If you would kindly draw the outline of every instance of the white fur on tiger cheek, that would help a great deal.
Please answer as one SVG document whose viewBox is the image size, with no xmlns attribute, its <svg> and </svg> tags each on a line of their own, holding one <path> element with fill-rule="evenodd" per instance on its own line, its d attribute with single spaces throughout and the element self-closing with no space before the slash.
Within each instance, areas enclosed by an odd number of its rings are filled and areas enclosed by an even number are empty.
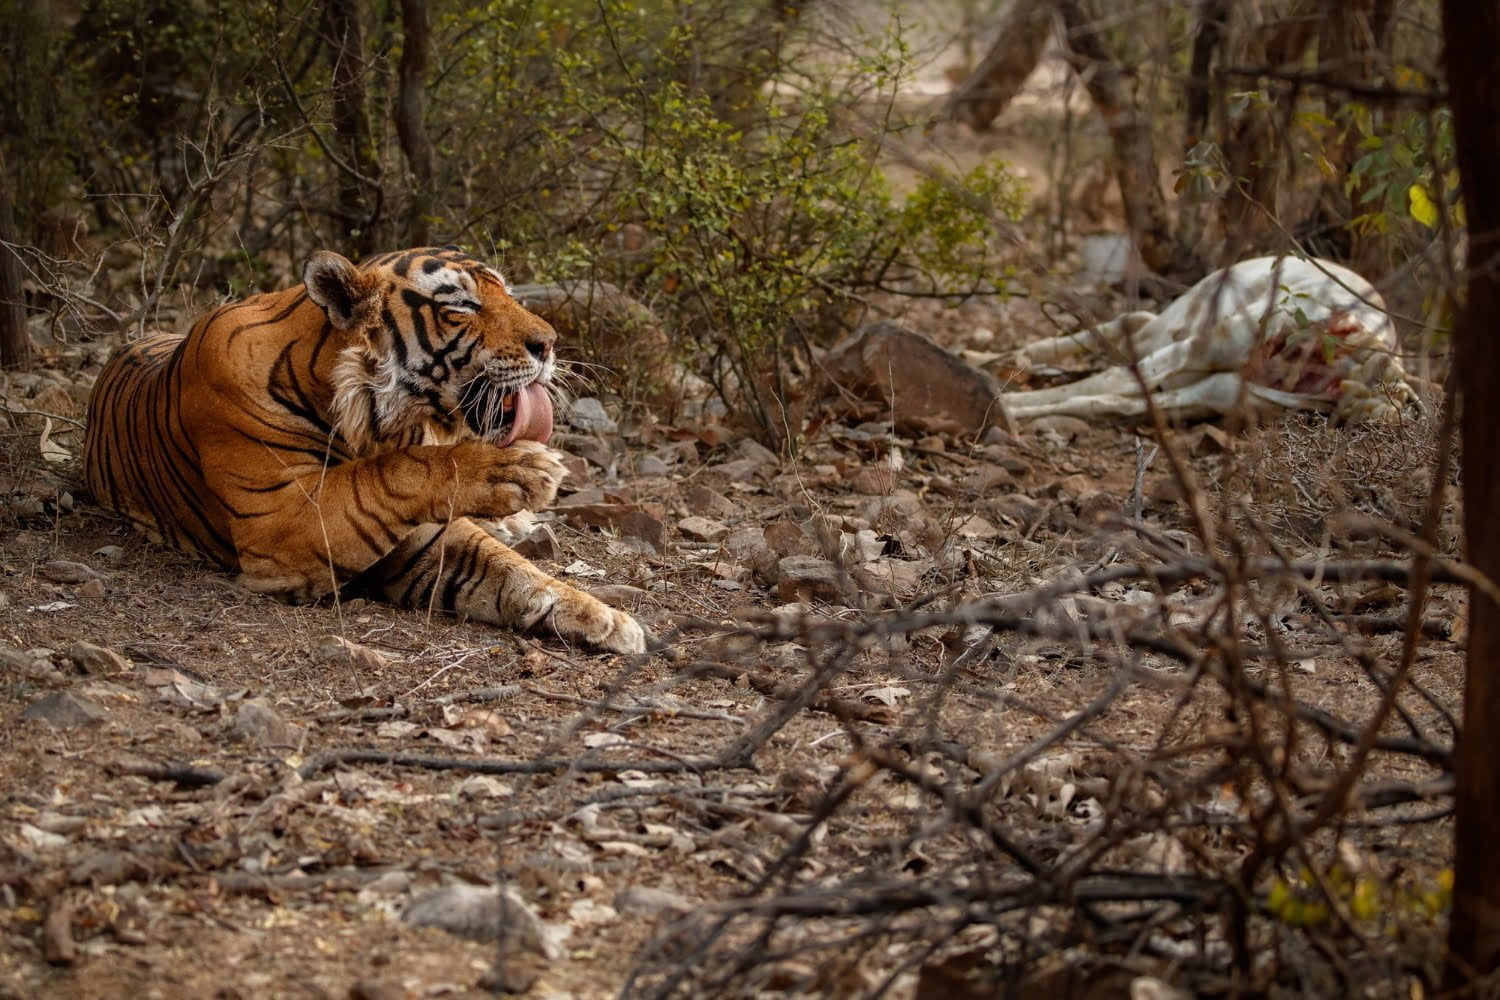
<svg viewBox="0 0 1500 1000">
<path fill-rule="evenodd" d="M 404 395 L 400 390 L 401 367 L 392 357 L 376 359 L 374 376 L 366 365 L 367 351 L 356 345 L 343 351 L 334 372 L 333 417 L 337 433 L 357 451 L 361 452 L 396 432 L 405 429 L 399 419 Z M 375 418 L 373 427 L 371 420 L 372 411 Z"/>
</svg>

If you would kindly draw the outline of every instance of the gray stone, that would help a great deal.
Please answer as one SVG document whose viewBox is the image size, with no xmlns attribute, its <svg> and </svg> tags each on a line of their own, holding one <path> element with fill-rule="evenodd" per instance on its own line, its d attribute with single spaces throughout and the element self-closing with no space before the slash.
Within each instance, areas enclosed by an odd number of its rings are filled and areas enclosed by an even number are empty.
<svg viewBox="0 0 1500 1000">
<path fill-rule="evenodd" d="M 776 586 L 779 599 L 783 602 L 817 600 L 828 602 L 836 601 L 841 597 L 843 588 L 840 573 L 837 566 L 828 560 L 808 555 L 792 555 L 782 558 L 777 565 L 778 578 Z"/>
<path fill-rule="evenodd" d="M 609 416 L 601 402 L 597 398 L 585 397 L 573 401 L 568 410 L 566 420 L 573 427 L 585 433 L 602 435 L 617 433 L 618 424 Z"/>
<path fill-rule="evenodd" d="M 681 519 L 677 525 L 679 531 L 686 537 L 697 541 L 710 542 L 717 542 L 725 538 L 729 533 L 729 528 L 720 521 L 698 516 L 690 516 Z"/>
<path fill-rule="evenodd" d="M 269 706 L 253 701 L 245 701 L 238 706 L 232 732 L 235 737 L 257 748 L 266 749 L 300 749 L 303 741 L 303 731 L 301 727 L 287 722 Z"/>
<path fill-rule="evenodd" d="M 55 560 L 42 565 L 39 569 L 40 575 L 53 582 L 69 584 L 82 583 L 99 578 L 98 572 L 85 564 L 66 560 Z"/>
<path fill-rule="evenodd" d="M 630 886 L 621 890 L 616 896 L 613 903 L 614 908 L 622 914 L 638 914 L 652 916 L 665 914 L 673 916 L 691 912 L 699 905 L 676 892 L 651 886 Z"/>
<path fill-rule="evenodd" d="M 822 367 L 838 389 L 848 391 L 886 406 L 897 429 L 902 431 L 979 434 L 991 427 L 1009 427 L 997 385 L 991 376 L 970 366 L 928 338 L 888 320 L 864 326 L 829 352 Z"/>
<path fill-rule="evenodd" d="M 511 944 L 553 960 L 562 958 L 562 950 L 555 933 L 513 892 L 492 887 L 457 884 L 424 891 L 411 900 L 401 915 L 402 922 L 413 927 L 434 927 L 463 938 L 483 942 L 499 941 L 503 934 Z"/>
<path fill-rule="evenodd" d="M 60 729 L 79 728 L 96 724 L 105 720 L 109 714 L 107 709 L 93 701 L 70 691 L 58 691 L 40 698 L 28 705 L 22 714 L 22 719 L 29 721 L 35 720 L 44 721 Z"/>
<path fill-rule="evenodd" d="M 694 485 L 687 490 L 684 496 L 684 501 L 689 511 L 696 515 L 727 520 L 736 517 L 740 512 L 738 507 L 720 492 L 701 485 Z"/>
<path fill-rule="evenodd" d="M 94 675 L 104 675 L 124 673 L 130 671 L 130 665 L 120 653 L 106 647 L 99 646 L 83 641 L 77 641 L 70 646 L 66 655 L 84 673 Z"/>
</svg>

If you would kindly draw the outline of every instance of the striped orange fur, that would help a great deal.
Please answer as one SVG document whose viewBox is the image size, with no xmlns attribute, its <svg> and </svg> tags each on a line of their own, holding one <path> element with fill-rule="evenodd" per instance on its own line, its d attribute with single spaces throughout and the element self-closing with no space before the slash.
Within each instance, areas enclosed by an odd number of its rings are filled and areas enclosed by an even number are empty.
<svg viewBox="0 0 1500 1000">
<path fill-rule="evenodd" d="M 308 601 L 338 593 L 374 593 L 406 607 L 438 609 L 500 626 L 540 630 L 606 650 L 643 651 L 646 637 L 636 620 L 553 578 L 497 540 L 475 519 L 496 519 L 543 507 L 554 499 L 565 470 L 545 442 L 551 428 L 550 390 L 557 370 L 552 327 L 514 301 L 501 274 L 453 248 L 421 248 L 378 256 L 355 266 L 336 253 L 316 253 L 304 268 L 304 285 L 228 304 L 199 319 L 187 336 L 159 335 L 131 344 L 108 361 L 91 394 L 85 450 L 86 477 L 94 497 L 173 546 L 201 553 L 238 572 L 247 587 L 292 601 Z"/>
</svg>

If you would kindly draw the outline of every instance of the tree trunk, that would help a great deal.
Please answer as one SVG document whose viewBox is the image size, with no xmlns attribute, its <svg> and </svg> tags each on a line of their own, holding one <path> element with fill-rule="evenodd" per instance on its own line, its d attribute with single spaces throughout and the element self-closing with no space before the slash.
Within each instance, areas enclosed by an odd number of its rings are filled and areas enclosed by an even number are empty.
<svg viewBox="0 0 1500 1000">
<path fill-rule="evenodd" d="M 1056 0 L 1063 21 L 1069 63 L 1084 80 L 1092 102 L 1105 121 L 1113 146 L 1117 180 L 1129 230 L 1145 265 L 1157 273 L 1175 273 L 1191 269 L 1187 251 L 1174 240 L 1155 155 L 1151 119 L 1136 104 L 1118 62 L 1109 54 L 1103 38 L 1077 0 Z"/>
<path fill-rule="evenodd" d="M 702 79 L 695 81 L 694 88 L 708 94 L 714 111 L 721 119 L 747 126 L 759 117 L 754 110 L 756 99 L 768 81 L 781 70 L 786 39 L 811 2 L 793 0 L 762 0 L 754 8 L 751 21 L 739 37 L 733 55 L 715 67 L 713 58 Z"/>
<path fill-rule="evenodd" d="M 1272 101 L 1265 108 L 1251 104 L 1233 121 L 1225 124 L 1228 132 L 1224 145 L 1232 187 L 1224 200 L 1224 230 L 1236 243 L 1231 255 L 1238 258 L 1245 247 L 1263 248 L 1275 226 L 1272 220 L 1278 217 L 1277 192 L 1287 172 L 1282 167 L 1292 159 L 1283 139 L 1291 118 L 1291 105 Z M 1245 64 L 1265 67 L 1269 71 L 1294 70 L 1318 32 L 1319 0 L 1299 0 L 1286 16 L 1245 36 L 1263 42 L 1258 51 L 1253 50 L 1242 57 Z"/>
<path fill-rule="evenodd" d="M 1202 0 L 1199 10 L 1198 23 L 1192 48 L 1188 78 L 1185 85 L 1187 138 L 1190 144 L 1203 138 L 1207 133 L 1212 87 L 1210 72 L 1212 63 L 1225 33 L 1229 11 L 1229 0 Z"/>
<path fill-rule="evenodd" d="M 1052 4 L 1036 0 L 1011 0 L 1000 17 L 996 29 L 996 40 L 980 63 L 949 97 L 947 104 L 948 115 L 978 131 L 985 131 L 1019 91 L 1039 62 L 1050 34 L 1053 18 Z"/>
<path fill-rule="evenodd" d="M 1494 442 L 1495 410 L 1500 404 L 1500 190 L 1493 177 L 1500 164 L 1500 91 L 1487 83 L 1493 75 L 1495 44 L 1500 38 L 1500 4 L 1493 0 L 1443 0 L 1447 87 L 1454 118 L 1458 162 L 1469 234 L 1467 296 L 1455 330 L 1456 367 L 1462 403 L 1461 431 L 1464 523 L 1469 564 L 1492 581 L 1500 577 L 1500 451 Z M 1480 977 L 1492 976 L 1500 965 L 1500 803 L 1495 762 L 1500 761 L 1500 605 L 1471 586 L 1464 719 L 1455 757 L 1455 856 L 1453 902 L 1449 931 L 1448 986 L 1466 996 L 1481 995 Z"/>
<path fill-rule="evenodd" d="M 325 38 L 332 71 L 332 117 L 335 136 L 334 146 L 342 160 L 335 165 L 338 189 L 338 209 L 352 253 L 361 257 L 371 253 L 380 245 L 376 229 L 381 209 L 381 194 L 367 112 L 363 33 L 359 15 L 364 5 L 357 0 L 324 0 L 323 13 Z"/>
<path fill-rule="evenodd" d="M 15 190 L 10 177 L 3 148 L 0 148 L 0 369 L 28 369 L 30 360 L 30 340 L 27 328 L 20 261 L 12 247 L 18 244 L 11 193 Z"/>
<path fill-rule="evenodd" d="M 434 156 L 424 125 L 425 80 L 430 48 L 430 34 L 426 0 L 401 0 L 403 42 L 399 70 L 399 85 L 395 124 L 401 146 L 412 176 L 411 192 L 407 210 L 405 241 L 413 245 L 427 245 L 430 241 L 430 218 L 433 192 Z"/>
</svg>

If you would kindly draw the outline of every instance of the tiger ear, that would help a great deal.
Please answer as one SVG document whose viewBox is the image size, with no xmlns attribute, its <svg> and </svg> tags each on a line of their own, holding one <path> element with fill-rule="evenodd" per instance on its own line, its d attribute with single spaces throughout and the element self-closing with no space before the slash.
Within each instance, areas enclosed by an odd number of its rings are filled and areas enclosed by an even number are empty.
<svg viewBox="0 0 1500 1000">
<path fill-rule="evenodd" d="M 374 286 L 368 277 L 357 270 L 351 262 L 339 254 L 328 251 L 319 251 L 312 254 L 304 265 L 303 276 L 308 295 L 323 310 L 334 325 L 342 329 L 350 329 L 359 325 L 369 311 L 366 304 L 371 298 Z"/>
</svg>

